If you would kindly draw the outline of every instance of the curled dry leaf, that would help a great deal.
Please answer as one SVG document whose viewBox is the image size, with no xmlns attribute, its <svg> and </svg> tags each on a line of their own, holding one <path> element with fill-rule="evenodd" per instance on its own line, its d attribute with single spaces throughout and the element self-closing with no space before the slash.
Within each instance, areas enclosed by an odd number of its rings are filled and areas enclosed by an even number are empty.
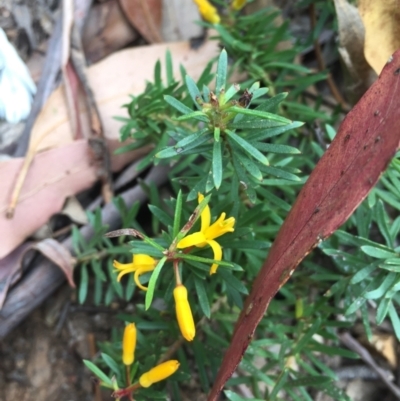
<svg viewBox="0 0 400 401">
<path fill-rule="evenodd" d="M 51 238 L 48 238 L 33 245 L 31 248 L 39 251 L 45 256 L 49 259 L 60 268 L 64 273 L 70 286 L 75 288 L 75 284 L 73 280 L 73 271 L 76 261 L 68 249 L 63 245 L 57 241 Z"/>
<path fill-rule="evenodd" d="M 333 142 L 320 160 L 301 191 L 280 230 L 272 246 L 265 262 L 254 282 L 252 290 L 246 301 L 245 305 L 236 325 L 231 343 L 225 355 L 212 390 L 207 401 L 216 401 L 223 387 L 236 368 L 251 341 L 257 326 L 273 297 L 290 277 L 297 266 L 309 252 L 345 222 L 374 186 L 396 152 L 400 143 L 400 99 L 398 95 L 400 88 L 400 49 L 394 55 L 392 60 L 385 66 L 380 77 L 345 118 Z"/>
<path fill-rule="evenodd" d="M 358 0 L 358 7 L 365 29 L 365 39 L 364 50 L 365 58 L 378 75 L 381 71 L 389 58 L 396 50 L 400 48 L 400 9 L 398 0 L 387 0 L 383 1 L 377 0 Z"/>
<path fill-rule="evenodd" d="M 339 39 L 340 45 L 338 49 L 347 74 L 345 75 L 346 83 L 346 95 L 351 104 L 355 104 L 375 80 L 377 76 L 372 69 L 365 58 L 364 51 L 364 47 L 365 33 L 364 26 L 357 8 L 350 4 L 345 0 L 334 0 L 335 7 L 338 21 L 339 35 Z"/>
<path fill-rule="evenodd" d="M 73 280 L 73 271 L 75 264 L 75 260 L 69 250 L 64 245 L 53 239 L 49 238 L 36 243 L 28 243 L 24 244 L 8 256 L 0 261 L 0 267 L 3 266 L 9 269 L 8 273 L 0 275 L 0 310 L 2 307 L 7 293 L 11 285 L 17 281 L 21 277 L 23 261 L 27 253 L 32 250 L 36 250 L 42 253 L 47 258 L 60 268 L 64 273 L 67 280 L 71 287 L 75 288 L 75 284 Z"/>
</svg>

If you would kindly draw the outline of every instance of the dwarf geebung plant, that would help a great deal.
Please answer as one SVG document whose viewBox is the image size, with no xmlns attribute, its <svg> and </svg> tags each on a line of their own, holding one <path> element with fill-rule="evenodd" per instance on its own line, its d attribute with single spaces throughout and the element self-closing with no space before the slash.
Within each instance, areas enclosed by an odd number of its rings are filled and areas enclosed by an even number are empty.
<svg viewBox="0 0 400 401">
<path fill-rule="evenodd" d="M 126 105 L 130 117 L 124 118 L 120 137 L 135 139 L 132 148 L 151 143 L 154 147 L 141 166 L 166 163 L 172 165 L 168 190 L 170 196 L 160 196 L 156 188 L 147 188 L 150 200 L 150 221 L 144 229 L 137 222 L 138 205 L 128 208 L 117 200 L 125 228 L 103 237 L 105 230 L 95 215 L 91 217 L 98 234 L 90 245 L 76 239 L 83 261 L 91 255 L 90 264 L 96 274 L 95 293 L 101 292 L 101 283 L 110 281 L 104 300 L 110 303 L 114 296 L 134 301 L 136 313 L 119 316 L 127 323 L 122 343 L 121 336 L 100 345 L 102 353 L 97 363 L 85 362 L 105 387 L 114 388 L 116 396 L 134 396 L 136 400 L 167 399 L 165 387 L 149 386 L 172 375 L 167 385 L 171 400 L 181 401 L 181 391 L 191 377 L 198 377 L 198 387 L 207 394 L 219 366 L 223 350 L 227 346 L 246 295 L 266 255 L 309 172 L 325 149 L 297 119 L 308 121 L 333 121 L 332 116 L 302 101 L 303 90 L 322 77 L 292 62 L 298 47 L 277 51 L 276 46 L 281 40 L 288 37 L 287 26 L 273 24 L 277 12 L 268 10 L 249 16 L 241 16 L 242 1 L 232 1 L 223 14 L 208 1 L 197 2 L 204 19 L 213 23 L 235 66 L 249 73 L 250 80 L 240 85 L 227 85 L 228 55 L 224 49 L 219 57 L 214 88 L 207 87 L 212 75 L 210 64 L 196 83 L 182 68 L 183 86 L 172 77 L 172 56 L 166 56 L 166 84 L 161 79 L 161 63 L 156 65 L 154 83 L 148 83 L 146 91 Z M 231 401 L 243 401 L 242 397 L 234 391 L 237 385 L 246 385 L 254 395 L 253 400 L 277 399 L 310 400 L 315 390 L 323 391 L 338 400 L 348 400 L 346 394 L 335 386 L 336 375 L 332 368 L 322 361 L 321 355 L 355 358 L 356 354 L 339 347 L 337 332 L 354 325 L 359 307 L 367 333 L 371 333 L 368 312 L 375 308 L 378 323 L 389 316 L 400 338 L 400 322 L 397 312 L 400 300 L 397 294 L 400 219 L 389 215 L 390 207 L 400 211 L 399 164 L 395 159 L 379 185 L 345 226 L 306 259 L 271 303 L 266 317 L 260 321 L 251 346 L 243 358 L 238 376 L 231 379 L 224 395 Z M 84 261 L 80 294 L 87 294 L 87 267 Z M 322 125 L 326 132 L 324 139 L 328 144 L 336 133 L 330 125 Z M 106 259 L 108 278 L 99 265 L 101 257 Z M 380 233 L 378 238 L 370 238 L 372 231 Z M 115 243 L 108 238 L 121 236 Z M 128 235 L 135 239 L 126 244 Z M 291 93 L 278 93 L 283 88 Z"/>
</svg>

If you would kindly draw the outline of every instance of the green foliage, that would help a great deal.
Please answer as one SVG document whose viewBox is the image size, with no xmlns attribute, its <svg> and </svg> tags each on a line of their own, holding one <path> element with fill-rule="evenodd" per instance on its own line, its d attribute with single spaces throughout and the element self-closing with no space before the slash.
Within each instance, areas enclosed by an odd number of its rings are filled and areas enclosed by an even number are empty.
<svg viewBox="0 0 400 401">
<path fill-rule="evenodd" d="M 152 143 L 154 147 L 141 166 L 167 159 L 174 162 L 170 177 L 169 196 L 161 196 L 156 188 L 147 188 L 150 200 L 145 228 L 140 227 L 136 220 L 139 204 L 128 208 L 120 197 L 115 200 L 125 228 L 135 228 L 144 235 L 128 243 L 127 236 L 112 240 L 104 237 L 107 227 L 103 227 L 99 211 L 89 216 L 96 235 L 86 242 L 77 229 L 73 230 L 74 246 L 80 265 L 79 301 L 84 302 L 93 287 L 94 304 L 110 304 L 115 297 L 129 301 L 134 296 L 135 314 L 120 316 L 121 320 L 135 323 L 138 330 L 137 355 L 129 373 L 131 384 L 172 348 L 179 336 L 173 296 L 177 273 L 187 289 L 192 312 L 200 333 L 193 342 L 180 343 L 176 354 L 181 369 L 170 379 L 168 390 L 174 400 L 180 401 L 179 388 L 192 377 L 195 369 L 199 388 L 206 393 L 214 379 L 247 294 L 281 226 L 307 177 L 325 150 L 318 139 L 297 120 L 310 122 L 317 118 L 324 122 L 323 141 L 329 144 L 334 137 L 336 109 L 329 113 L 321 110 L 317 101 L 312 108 L 303 102 L 303 94 L 307 87 L 324 77 L 293 63 L 300 46 L 295 43 L 289 49 L 277 50 L 277 44 L 290 38 L 286 24 L 275 25 L 276 11 L 265 10 L 253 15 L 236 17 L 234 23 L 216 25 L 219 39 L 225 48 L 220 54 L 213 88 L 207 88 L 212 76 L 210 63 L 197 83 L 181 69 L 183 84 L 174 80 L 170 53 L 166 58 L 166 84 L 161 78 L 161 63 L 156 64 L 154 83 L 148 83 L 144 93 L 134 98 L 126 107 L 129 113 L 121 130 L 121 139 L 135 139 L 129 149 Z M 254 400 L 312 400 L 314 390 L 323 391 L 335 399 L 348 401 L 347 395 L 335 386 L 336 375 L 327 362 L 327 357 L 357 358 L 356 354 L 340 346 L 337 331 L 350 328 L 357 319 L 363 322 L 367 336 L 371 337 L 370 311 L 374 312 L 378 326 L 387 318 L 400 340 L 400 321 L 397 311 L 400 306 L 400 248 L 398 244 L 400 223 L 400 162 L 397 156 L 392 162 L 379 183 L 346 224 L 306 259 L 272 301 L 241 364 L 238 376 L 229 380 L 225 394 L 230 401 L 240 401 L 245 399 L 234 391 L 238 385 L 245 385 L 253 392 Z M 126 375 L 121 363 L 121 332 L 117 331 L 112 341 L 101 344 L 102 355 L 95 364 L 85 360 L 86 366 L 108 387 L 126 387 Z M 223 260 L 218 260 L 209 244 L 182 249 L 177 246 L 182 237 L 202 231 L 201 215 L 210 206 L 212 224 L 224 213 L 235 220 L 234 231 L 215 238 L 223 249 Z M 141 282 L 148 283 L 148 293 L 138 292 L 131 276 L 117 282 L 112 260 L 131 262 L 133 255 L 149 255 L 157 261 L 154 270 L 142 275 Z M 165 386 L 159 384 L 134 394 L 137 400 L 166 399 Z M 232 67 L 248 72 L 250 79 L 240 86 L 227 84 Z M 212 263 L 219 264 L 216 274 L 209 275 Z M 204 200 L 197 202 L 198 193 L 206 195 Z"/>
</svg>

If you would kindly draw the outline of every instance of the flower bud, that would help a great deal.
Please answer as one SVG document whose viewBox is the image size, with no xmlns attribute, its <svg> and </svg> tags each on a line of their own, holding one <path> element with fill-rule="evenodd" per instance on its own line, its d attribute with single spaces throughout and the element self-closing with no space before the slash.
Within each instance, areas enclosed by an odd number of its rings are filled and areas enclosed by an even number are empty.
<svg viewBox="0 0 400 401">
<path fill-rule="evenodd" d="M 176 313 L 177 319 L 181 332 L 183 336 L 187 341 L 191 341 L 194 339 L 196 330 L 191 310 L 190 305 L 187 298 L 187 289 L 182 285 L 177 285 L 174 290 L 174 296 L 176 307 Z"/>
<path fill-rule="evenodd" d="M 137 333 L 136 328 L 134 322 L 126 326 L 124 331 L 122 347 L 122 359 L 124 364 L 128 366 L 132 364 L 134 360 L 134 356 L 136 345 L 136 341 Z"/>
<path fill-rule="evenodd" d="M 248 0 L 234 0 L 232 4 L 232 8 L 235 10 L 241 10 L 245 5 L 247 1 Z"/>
<path fill-rule="evenodd" d="M 150 386 L 155 383 L 165 379 L 175 373 L 178 368 L 180 364 L 177 360 L 169 360 L 153 368 L 140 376 L 139 383 L 141 386 L 146 388 Z"/>
</svg>

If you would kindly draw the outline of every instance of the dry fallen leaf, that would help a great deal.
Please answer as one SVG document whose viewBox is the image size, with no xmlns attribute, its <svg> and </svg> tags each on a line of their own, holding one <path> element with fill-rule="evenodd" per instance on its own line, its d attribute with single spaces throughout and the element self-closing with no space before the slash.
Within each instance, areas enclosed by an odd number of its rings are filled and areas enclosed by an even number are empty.
<svg viewBox="0 0 400 401">
<path fill-rule="evenodd" d="M 396 351 L 397 343 L 395 336 L 393 334 L 381 333 L 377 333 L 372 336 L 371 343 L 374 348 L 387 360 L 393 369 L 397 367 L 397 355 Z"/>
<path fill-rule="evenodd" d="M 48 221 L 51 216 L 61 210 L 66 198 L 92 186 L 97 179 L 95 167 L 90 164 L 88 155 L 89 147 L 86 140 L 74 141 L 62 87 L 52 93 L 38 117 L 32 130 L 31 140 L 37 143 L 37 149 L 43 151 L 35 156 L 22 190 L 13 219 L 9 220 L 4 217 L 16 176 L 23 162 L 21 158 L 0 162 L 0 180 L 2 187 L 0 194 L 0 231 L 4 234 L 0 243 L 0 258 L 4 257 L 14 249 L 26 238 Z M 193 78 L 197 79 L 210 59 L 214 58 L 218 51 L 218 43 L 209 41 L 196 50 L 192 50 L 188 42 L 184 42 L 138 47 L 121 51 L 88 68 L 88 79 L 98 105 L 111 155 L 120 146 L 119 137 L 120 122 L 116 121 L 114 116 L 125 115 L 126 111 L 121 106 L 129 100 L 129 94 L 139 94 L 144 90 L 146 82 L 153 79 L 153 67 L 158 59 L 170 48 L 174 61 L 174 73 L 179 77 L 179 65 L 182 64 Z M 143 154 L 143 150 L 138 152 L 131 152 L 112 157 L 112 171 L 118 171 L 125 165 Z M 88 113 L 83 101 L 79 108 L 82 125 L 82 131 L 88 133 L 90 128 Z"/>
<path fill-rule="evenodd" d="M 74 222 L 80 224 L 87 224 L 88 222 L 88 218 L 86 213 L 84 209 L 78 200 L 75 196 L 70 196 L 66 201 L 61 212 L 60 213 L 67 216 Z"/>
<path fill-rule="evenodd" d="M 99 61 L 110 54 L 122 48 L 137 39 L 138 34 L 125 17 L 123 12 L 117 1 L 107 1 L 107 2 L 96 4 L 91 8 L 83 30 L 82 40 L 86 58 L 92 63 Z"/>
<path fill-rule="evenodd" d="M 163 42 L 163 38 L 161 37 L 160 30 L 162 18 L 162 0 L 118 0 L 127 18 L 130 22 L 149 43 L 159 43 Z"/>
<path fill-rule="evenodd" d="M 378 75 L 380 73 L 388 59 L 396 50 L 400 48 L 400 5 L 398 0 L 358 0 L 358 7 L 365 29 L 365 39 L 364 50 L 365 58 Z"/>
<path fill-rule="evenodd" d="M 334 0 L 335 7 L 338 21 L 339 35 L 339 39 L 340 45 L 338 49 L 341 58 L 347 72 L 346 81 L 346 96 L 351 104 L 355 104 L 376 79 L 376 75 L 366 60 L 364 53 L 364 41 L 365 33 L 364 26 L 357 8 L 350 4 L 345 0 Z"/>
</svg>

